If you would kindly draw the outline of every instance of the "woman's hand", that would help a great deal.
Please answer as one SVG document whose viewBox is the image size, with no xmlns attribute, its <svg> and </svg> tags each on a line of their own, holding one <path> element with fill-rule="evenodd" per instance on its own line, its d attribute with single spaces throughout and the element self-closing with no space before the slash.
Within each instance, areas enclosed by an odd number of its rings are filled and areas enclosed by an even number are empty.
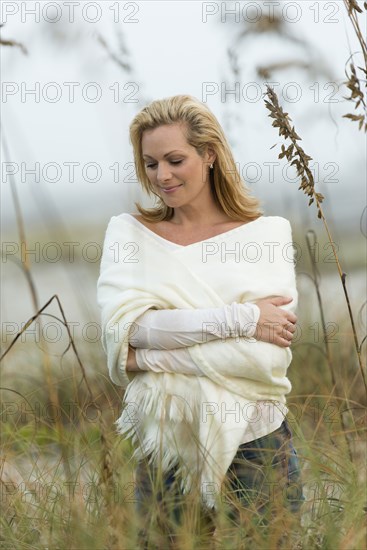
<svg viewBox="0 0 367 550">
<path fill-rule="evenodd" d="M 297 318 L 294 313 L 286 311 L 278 306 L 285 305 L 294 299 L 290 297 L 277 296 L 279 297 L 265 298 L 254 302 L 260 309 L 260 315 L 255 332 L 253 337 L 257 340 L 276 344 L 281 347 L 289 347 L 296 329 L 295 325 Z"/>
<path fill-rule="evenodd" d="M 136 349 L 129 345 L 128 355 L 127 360 L 126 367 L 126 371 L 133 372 L 142 372 L 140 368 L 138 366 L 136 360 Z"/>
</svg>

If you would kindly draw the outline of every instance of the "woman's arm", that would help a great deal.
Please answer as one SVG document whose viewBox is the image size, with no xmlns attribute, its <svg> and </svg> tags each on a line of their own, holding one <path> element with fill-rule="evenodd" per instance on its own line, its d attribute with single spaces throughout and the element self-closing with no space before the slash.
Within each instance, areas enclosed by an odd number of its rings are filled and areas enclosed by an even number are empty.
<svg viewBox="0 0 367 550">
<path fill-rule="evenodd" d="M 130 346 L 127 366 L 127 370 L 133 371 L 174 372 L 185 374 L 200 376 L 204 376 L 204 372 L 200 369 L 192 358 L 187 348 L 181 348 L 172 350 L 148 349 L 139 348 L 135 350 Z M 289 347 L 295 331 L 296 315 L 290 311 L 288 312 L 279 307 L 282 303 L 291 301 L 293 300 L 280 297 L 274 297 L 276 298 L 260 300 L 259 303 L 260 314 L 259 321 L 256 327 L 255 336 L 256 339 L 274 343 L 281 347 Z"/>
<path fill-rule="evenodd" d="M 158 373 L 167 372 L 200 376 L 204 376 L 204 374 L 191 357 L 186 347 L 173 350 L 164 350 L 134 349 L 130 345 L 126 367 L 127 371 L 133 372 L 150 371 Z"/>
<path fill-rule="evenodd" d="M 218 308 L 199 309 L 193 310 L 177 309 L 157 310 L 149 309 L 134 322 L 129 332 L 129 342 L 133 347 L 142 349 L 169 350 L 200 344 L 220 338 L 224 339 L 230 337 L 236 338 L 240 337 L 249 338 L 253 336 L 258 340 L 273 343 L 280 346 L 289 346 L 289 340 L 295 331 L 296 315 L 277 307 L 293 301 L 284 297 L 263 298 L 255 303 L 234 303 Z"/>
<path fill-rule="evenodd" d="M 135 350 L 130 345 L 126 370 L 139 372 L 143 371 L 164 372 L 187 374 L 199 376 L 205 376 L 204 372 L 200 369 L 192 358 L 187 347 L 172 350 L 139 348 Z M 291 345 L 297 319 L 296 315 L 291 311 L 287 311 L 278 306 L 290 303 L 293 299 L 279 296 L 274 298 L 267 298 L 257 301 L 260 313 L 259 320 L 256 327 L 255 334 L 255 339 L 273 343 L 281 347 L 288 347 Z"/>
<path fill-rule="evenodd" d="M 238 303 L 234 302 L 230 305 L 226 305 L 220 308 L 194 309 L 165 309 L 161 310 L 149 309 L 133 323 L 129 332 L 129 343 L 136 348 L 169 350 L 190 346 L 219 338 L 234 337 L 252 337 L 255 332 L 260 314 L 260 310 L 257 305 L 249 302 L 245 303 Z"/>
</svg>

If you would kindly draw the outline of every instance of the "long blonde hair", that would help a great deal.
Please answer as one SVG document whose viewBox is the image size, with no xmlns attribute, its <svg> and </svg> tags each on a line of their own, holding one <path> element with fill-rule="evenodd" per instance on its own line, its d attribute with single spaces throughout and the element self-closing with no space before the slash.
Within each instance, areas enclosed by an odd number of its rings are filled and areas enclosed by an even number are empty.
<svg viewBox="0 0 367 550">
<path fill-rule="evenodd" d="M 172 219 L 175 209 L 166 205 L 161 197 L 154 192 L 147 176 L 144 161 L 142 155 L 142 136 L 144 131 L 156 128 L 163 125 L 178 123 L 183 124 L 188 144 L 195 148 L 199 155 L 203 156 L 208 145 L 214 150 L 216 157 L 214 168 L 209 171 L 210 184 L 215 202 L 228 216 L 234 220 L 252 221 L 263 214 L 259 200 L 251 195 L 249 189 L 241 178 L 226 138 L 220 124 L 209 108 L 194 97 L 189 95 L 178 95 L 151 102 L 141 110 L 134 118 L 130 125 L 130 139 L 133 149 L 136 174 L 139 181 L 149 196 L 156 195 L 159 205 L 151 209 L 145 209 L 135 202 L 136 207 L 146 221 L 155 222 Z"/>
</svg>

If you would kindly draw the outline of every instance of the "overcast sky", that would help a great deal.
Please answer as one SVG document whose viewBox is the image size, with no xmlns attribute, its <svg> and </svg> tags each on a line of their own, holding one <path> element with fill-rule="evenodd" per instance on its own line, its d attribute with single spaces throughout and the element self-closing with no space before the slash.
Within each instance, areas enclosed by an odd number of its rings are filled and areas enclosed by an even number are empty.
<svg viewBox="0 0 367 550">
<path fill-rule="evenodd" d="M 132 153 L 128 138 L 128 127 L 134 115 L 147 101 L 187 92 L 208 103 L 224 128 L 246 181 L 263 201 L 267 214 L 298 216 L 300 209 L 306 217 L 316 213 L 306 211 L 307 199 L 297 189 L 298 185 L 277 155 L 283 140 L 272 126 L 262 95 L 265 91 L 264 81 L 256 76 L 256 67 L 292 60 L 308 64 L 313 70 L 294 68 L 274 72 L 271 79 L 280 83 L 275 88 L 280 101 L 302 139 L 301 145 L 312 158 L 318 188 L 325 196 L 325 211 L 341 222 L 357 224 L 366 203 L 366 137 L 343 114 L 353 112 L 353 105 L 342 98 L 347 89 L 337 87 L 345 78 L 345 66 L 351 52 L 359 52 L 359 47 L 342 2 L 316 2 L 275 2 L 281 11 L 286 37 L 266 34 L 249 36 L 236 45 L 238 72 L 236 76 L 230 66 L 227 52 L 241 31 L 253 29 L 257 16 L 270 10 L 270 2 L 56 2 L 2 2 L 1 19 L 4 23 L 3 38 L 18 40 L 28 49 L 28 57 L 18 48 L 2 48 L 1 59 L 2 95 L 2 128 L 9 148 L 11 165 L 2 165 L 2 218 L 11 228 L 14 224 L 14 213 L 9 191 L 9 171 L 14 171 L 22 207 L 29 223 L 45 215 L 52 203 L 65 222 L 106 223 L 113 214 L 134 210 L 133 202 L 141 197 L 138 184 L 132 179 Z M 119 53 L 119 35 L 127 52 L 119 58 L 128 65 L 126 70 L 115 64 L 97 38 L 102 35 L 113 53 Z M 35 168 L 39 162 L 40 176 L 27 172 Z M 239 90 L 238 97 L 225 91 Z M 361 64 L 361 56 L 356 54 L 356 64 Z M 36 89 L 36 96 L 26 91 Z"/>
</svg>

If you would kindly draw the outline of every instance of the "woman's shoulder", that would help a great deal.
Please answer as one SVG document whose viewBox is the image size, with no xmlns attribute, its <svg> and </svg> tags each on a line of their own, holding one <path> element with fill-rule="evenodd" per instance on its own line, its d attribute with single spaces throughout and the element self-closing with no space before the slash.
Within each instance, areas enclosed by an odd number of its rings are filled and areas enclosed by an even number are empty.
<svg viewBox="0 0 367 550">
<path fill-rule="evenodd" d="M 124 221 L 132 217 L 136 219 L 137 219 L 137 215 L 124 212 L 121 212 L 123 213 L 112 215 L 108 223 L 108 225 L 113 225 L 122 221 Z"/>
<path fill-rule="evenodd" d="M 130 214 L 125 213 L 122 213 L 111 216 L 107 224 L 106 229 L 106 236 L 116 233 L 120 233 L 121 231 L 125 230 L 126 226 L 126 222 L 129 220 L 129 216 L 133 216 Z"/>
<path fill-rule="evenodd" d="M 121 219 L 127 219 L 127 220 L 131 219 L 139 221 L 141 223 L 145 224 L 147 223 L 143 216 L 141 214 L 137 213 L 129 213 L 123 212 L 125 213 L 122 213 L 118 216 L 117 217 Z"/>
<path fill-rule="evenodd" d="M 146 220 L 141 214 L 137 213 L 129 213 L 131 214 L 126 214 L 124 215 L 131 219 L 136 223 L 137 222 L 142 225 L 152 230 L 155 226 L 159 227 L 161 224 L 161 222 L 157 222 L 153 223 L 149 221 Z"/>
<path fill-rule="evenodd" d="M 267 225 L 274 226 L 285 226 L 289 227 L 291 225 L 289 219 L 286 218 L 282 216 L 272 215 L 267 216 L 263 215 L 262 215 L 257 218 L 253 221 L 260 221 L 260 220 Z"/>
<path fill-rule="evenodd" d="M 257 224 L 253 224 L 253 230 L 259 237 L 262 236 L 269 238 L 270 236 L 278 240 L 288 242 L 292 240 L 292 226 L 289 220 L 282 216 L 277 216 L 260 216 L 256 221 L 263 220 Z"/>
<path fill-rule="evenodd" d="M 272 215 L 270 216 L 261 216 L 265 219 L 269 221 L 270 224 L 272 222 L 277 223 L 290 223 L 288 219 L 282 216 Z"/>
<path fill-rule="evenodd" d="M 292 229 L 292 225 L 291 221 L 287 218 L 283 216 L 279 216 L 273 215 L 275 216 L 266 216 L 269 225 L 272 226 L 287 229 L 285 230 L 291 231 Z"/>
</svg>

